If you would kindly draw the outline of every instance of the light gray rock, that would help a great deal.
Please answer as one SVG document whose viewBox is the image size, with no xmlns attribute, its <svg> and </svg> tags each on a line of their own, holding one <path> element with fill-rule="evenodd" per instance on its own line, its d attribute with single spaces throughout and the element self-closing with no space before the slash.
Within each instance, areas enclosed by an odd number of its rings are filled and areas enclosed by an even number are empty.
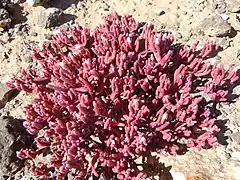
<svg viewBox="0 0 240 180">
<path fill-rule="evenodd" d="M 7 85 L 0 83 L 0 99 L 4 99 L 2 98 L 6 95 L 5 94 L 11 90 Z"/>
<path fill-rule="evenodd" d="M 226 12 L 227 5 L 225 1 L 217 1 L 219 2 L 215 2 L 214 7 L 215 10 L 220 14 L 222 14 Z"/>
<path fill-rule="evenodd" d="M 232 133 L 231 137 L 233 140 L 234 141 L 238 144 L 240 144 L 240 132 L 237 132 L 233 134 Z"/>
<path fill-rule="evenodd" d="M 49 28 L 55 26 L 59 24 L 59 21 L 60 17 L 62 14 L 63 13 L 61 9 L 55 8 L 50 8 L 46 9 L 40 12 L 40 14 L 38 18 L 38 25 L 43 28 Z"/>
<path fill-rule="evenodd" d="M 7 102 L 9 101 L 18 94 L 19 91 L 14 89 L 10 89 L 7 85 L 0 83 L 0 109 L 4 107 Z"/>
<path fill-rule="evenodd" d="M 203 31 L 205 35 L 212 36 L 221 37 L 229 35 L 231 32 L 231 28 L 232 28 L 230 24 L 220 16 L 219 15 L 215 15 L 213 16 L 212 16 L 203 20 L 203 21 L 200 25 L 201 30 Z"/>
<path fill-rule="evenodd" d="M 222 38 L 218 38 L 216 39 L 216 43 L 220 45 L 223 49 L 224 50 L 228 48 L 229 46 L 230 48 L 230 44 L 231 40 L 229 37 L 224 37 Z"/>
<path fill-rule="evenodd" d="M 230 13 L 230 18 L 229 22 L 230 22 L 232 27 L 233 27 L 235 31 L 240 31 L 240 15 L 238 14 L 232 13 L 231 15 Z"/>
<path fill-rule="evenodd" d="M 232 132 L 233 131 L 229 129 L 225 131 L 225 135 L 227 136 L 231 136 Z"/>
<path fill-rule="evenodd" d="M 5 85 L 4 84 L 0 84 L 0 109 L 4 107 L 6 103 L 6 98 L 5 97 L 7 93 L 10 89 Z"/>
<path fill-rule="evenodd" d="M 28 0 L 26 1 L 28 5 L 29 4 L 31 6 L 36 6 L 41 5 L 42 2 L 43 4 L 43 0 Z"/>
<path fill-rule="evenodd" d="M 240 1 L 238 0 L 231 0 L 227 1 L 227 8 L 229 12 L 236 13 L 240 12 Z"/>
</svg>

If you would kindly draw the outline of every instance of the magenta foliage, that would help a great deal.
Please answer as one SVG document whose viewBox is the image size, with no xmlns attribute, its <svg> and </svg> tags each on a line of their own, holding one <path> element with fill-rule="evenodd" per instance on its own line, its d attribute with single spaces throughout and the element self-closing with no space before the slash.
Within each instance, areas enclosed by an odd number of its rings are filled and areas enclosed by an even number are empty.
<svg viewBox="0 0 240 180">
<path fill-rule="evenodd" d="M 30 134 L 36 135 L 36 149 L 21 150 L 18 154 L 19 158 L 33 158 L 46 151 L 50 152 L 51 158 L 48 164 L 40 163 L 33 167 L 35 175 L 43 179 L 50 175 L 50 170 L 55 168 L 59 180 L 72 173 L 76 179 L 86 179 L 92 175 L 98 176 L 106 170 L 113 177 L 124 180 L 131 179 L 142 179 L 148 176 L 148 171 L 136 169 L 135 161 L 138 157 L 143 156 L 148 152 L 155 152 L 165 155 L 176 155 L 181 149 L 182 145 L 192 148 L 202 149 L 218 145 L 217 139 L 214 134 L 219 131 L 211 114 L 209 107 L 203 104 L 207 100 L 200 94 L 207 94 L 212 101 L 220 102 L 228 100 L 229 92 L 228 87 L 234 85 L 238 79 L 237 70 L 232 67 L 228 70 L 224 69 L 223 65 L 219 64 L 213 66 L 203 60 L 218 48 L 216 44 L 208 43 L 199 52 L 195 43 L 191 48 L 187 46 L 179 47 L 173 45 L 173 38 L 167 33 L 156 32 L 153 25 L 147 23 L 142 29 L 131 16 L 119 17 L 115 12 L 105 17 L 105 23 L 94 29 L 92 35 L 89 29 L 78 26 L 72 26 L 69 31 L 62 31 L 55 36 L 53 42 L 44 44 L 42 49 L 33 51 L 33 55 L 40 63 L 42 68 L 39 73 L 32 69 L 27 72 L 23 72 L 20 77 L 14 78 L 8 83 L 10 87 L 36 94 L 36 99 L 25 108 L 26 118 L 24 125 Z"/>
</svg>

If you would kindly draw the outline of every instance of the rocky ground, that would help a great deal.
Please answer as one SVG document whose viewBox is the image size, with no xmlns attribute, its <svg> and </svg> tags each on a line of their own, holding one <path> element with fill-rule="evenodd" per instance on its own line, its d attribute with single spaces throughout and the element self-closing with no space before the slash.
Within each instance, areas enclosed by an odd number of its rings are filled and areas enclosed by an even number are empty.
<svg viewBox="0 0 240 180">
<path fill-rule="evenodd" d="M 49 0 L 41 6 L 30 6 L 30 0 L 27 2 L 19 0 L 6 1 L 0 0 L 0 98 L 0 115 L 9 117 L 7 118 L 0 117 L 0 174 L 4 180 L 12 176 L 12 179 L 31 179 L 30 175 L 27 171 L 28 163 L 25 161 L 25 169 L 20 170 L 22 165 L 15 157 L 15 151 L 27 145 L 23 143 L 29 136 L 25 134 L 23 129 L 17 127 L 18 133 L 13 133 L 9 129 L 13 120 L 20 122 L 24 117 L 22 110 L 24 106 L 32 99 L 25 94 L 13 92 L 3 85 L 7 81 L 21 70 L 38 65 L 31 56 L 31 50 L 41 45 L 43 41 L 50 40 L 53 34 L 61 28 L 67 29 L 71 24 L 76 23 L 92 28 L 98 25 L 102 21 L 102 17 L 114 10 L 121 14 L 132 14 L 137 21 L 142 22 L 151 22 L 155 24 L 159 30 L 170 31 L 174 36 L 177 42 L 191 44 L 198 41 L 202 44 L 206 41 L 214 41 L 221 45 L 223 49 L 211 60 L 214 62 L 222 62 L 227 66 L 231 64 L 240 65 L 240 1 L 236 0 L 166 0 L 162 1 L 156 0 L 86 0 L 82 1 L 76 0 Z M 186 179 L 187 175 L 189 179 L 216 180 L 231 180 L 240 179 L 240 99 L 231 104 L 222 104 L 219 108 L 222 114 L 218 118 L 224 121 L 226 126 L 225 133 L 226 138 L 219 137 L 222 142 L 223 146 L 214 149 L 204 150 L 200 152 L 192 151 L 180 156 L 174 157 L 161 157 L 161 161 L 171 168 L 169 168 L 173 178 L 177 180 Z M 240 94 L 240 86 L 235 89 L 236 94 Z M 17 175 L 13 176 L 17 171 Z"/>
</svg>

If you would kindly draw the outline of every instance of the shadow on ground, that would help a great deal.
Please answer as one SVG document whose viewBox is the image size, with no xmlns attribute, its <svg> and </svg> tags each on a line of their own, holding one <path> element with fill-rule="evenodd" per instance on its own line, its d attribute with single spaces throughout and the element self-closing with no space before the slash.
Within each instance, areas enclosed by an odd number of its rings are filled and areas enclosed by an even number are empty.
<svg viewBox="0 0 240 180">
<path fill-rule="evenodd" d="M 139 167 L 144 170 L 140 171 L 147 174 L 147 177 L 143 179 L 156 180 L 154 179 L 165 180 L 173 180 L 173 178 L 170 172 L 172 166 L 170 166 L 166 167 L 165 164 L 160 162 L 160 158 L 155 156 L 151 156 L 150 153 L 145 153 L 149 155 L 145 156 L 144 156 L 141 163 L 139 162 L 137 163 L 132 161 L 129 163 L 131 167 L 132 170 L 133 168 L 135 173 L 139 172 Z M 102 168 L 97 170 L 100 172 L 100 177 L 97 177 L 93 176 L 92 179 L 95 180 L 114 180 L 118 179 L 117 175 L 112 172 L 111 168 Z"/>
<path fill-rule="evenodd" d="M 54 7 L 64 10 L 72 6 L 73 5 L 78 3 L 79 2 L 81 1 L 79 0 L 50 0 L 44 5 L 47 9 L 47 7 Z"/>
<path fill-rule="evenodd" d="M 11 19 L 13 19 L 12 22 L 13 25 L 24 23 L 27 21 L 26 14 L 23 13 L 23 7 L 22 7 L 17 4 L 10 4 L 8 8 L 9 13 L 10 13 L 13 18 Z"/>
<path fill-rule="evenodd" d="M 63 14 L 60 19 L 59 24 L 61 24 L 61 25 L 71 21 L 74 21 L 77 17 L 77 16 L 69 14 Z"/>
</svg>

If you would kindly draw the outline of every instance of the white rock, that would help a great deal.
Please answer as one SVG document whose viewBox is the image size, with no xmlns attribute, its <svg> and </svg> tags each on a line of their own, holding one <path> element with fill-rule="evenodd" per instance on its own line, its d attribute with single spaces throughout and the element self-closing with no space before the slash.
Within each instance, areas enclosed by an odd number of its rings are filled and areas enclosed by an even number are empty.
<svg viewBox="0 0 240 180">
<path fill-rule="evenodd" d="M 41 3 L 42 0 L 27 0 L 26 2 L 31 6 L 35 6 Z"/>
<path fill-rule="evenodd" d="M 230 17 L 226 14 L 219 14 L 224 20 L 228 20 L 229 18 Z"/>
<path fill-rule="evenodd" d="M 173 180 L 186 180 L 186 177 L 183 173 L 179 172 L 171 172 L 171 173 Z"/>
<path fill-rule="evenodd" d="M 235 169 L 235 178 L 236 180 L 240 180 L 240 168 L 239 167 Z"/>
</svg>

